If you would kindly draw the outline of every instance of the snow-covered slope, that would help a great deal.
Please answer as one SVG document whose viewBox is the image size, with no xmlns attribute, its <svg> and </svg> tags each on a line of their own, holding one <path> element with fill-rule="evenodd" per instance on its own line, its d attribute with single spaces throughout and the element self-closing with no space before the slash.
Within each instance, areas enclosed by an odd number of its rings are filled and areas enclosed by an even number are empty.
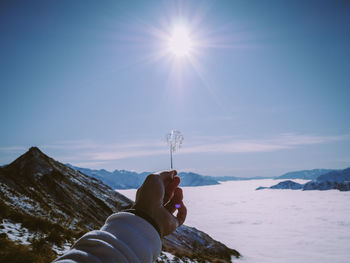
<svg viewBox="0 0 350 263">
<path fill-rule="evenodd" d="M 56 253 L 60 253 L 76 239 L 86 231 L 99 228 L 110 214 L 132 206 L 132 201 L 117 192 L 97 179 L 86 175 L 62 164 L 45 155 L 37 147 L 32 147 L 29 151 L 5 167 L 0 169 L 0 244 L 8 245 L 9 239 L 21 244 L 33 247 L 46 247 L 46 250 L 36 250 L 35 254 L 46 253 L 52 257 Z M 230 255 L 239 255 L 237 252 L 214 240 L 201 231 L 184 226 L 165 239 L 163 249 L 176 255 L 184 260 L 191 259 L 230 262 Z M 4 254 L 0 253 L 0 262 Z M 48 249 L 55 252 L 47 253 Z M 23 235 L 23 239 L 16 237 Z M 47 262 L 53 259 L 48 257 Z M 165 253 L 162 258 L 167 257 Z M 8 229 L 12 228 L 11 233 Z M 161 261 L 166 262 L 163 258 Z"/>
</svg>

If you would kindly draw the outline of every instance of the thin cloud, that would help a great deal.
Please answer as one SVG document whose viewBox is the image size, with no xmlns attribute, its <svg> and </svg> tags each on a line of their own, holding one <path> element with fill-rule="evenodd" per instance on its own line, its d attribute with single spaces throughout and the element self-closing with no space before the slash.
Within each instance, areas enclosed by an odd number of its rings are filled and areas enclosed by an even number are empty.
<svg viewBox="0 0 350 263">
<path fill-rule="evenodd" d="M 227 136 L 218 137 L 198 136 L 193 138 L 185 139 L 185 143 L 182 149 L 180 150 L 181 154 L 225 154 L 256 153 L 271 152 L 296 148 L 311 145 L 315 145 L 347 140 L 350 140 L 350 135 L 326 136 L 286 133 L 274 137 L 258 139 L 244 139 Z M 127 142 L 110 144 L 104 143 L 100 143 L 90 140 L 80 140 L 78 141 L 65 141 L 39 146 L 45 151 L 60 151 L 59 156 L 65 156 L 63 159 L 68 162 L 75 161 L 82 164 L 93 163 L 99 164 L 115 160 L 153 156 L 169 154 L 165 141 L 157 140 L 150 140 Z M 12 147 L 0 147 L 0 151 L 22 151 L 28 147 L 14 146 Z"/>
<path fill-rule="evenodd" d="M 122 149 L 131 149 L 131 148 L 135 149 L 155 147 L 157 146 L 160 147 L 165 145 L 165 139 L 163 143 L 161 140 L 134 141 L 134 142 L 111 143 L 99 143 L 94 141 L 88 140 L 79 140 L 75 141 L 64 141 L 58 142 L 51 144 L 46 144 L 39 147 L 43 149 L 57 150 L 61 150 L 63 149 L 68 150 L 73 150 L 96 149 L 100 149 L 102 148 L 106 150 L 109 149 L 113 150 Z"/>
<path fill-rule="evenodd" d="M 123 151 L 107 152 L 107 151 L 95 153 L 91 155 L 91 159 L 94 160 L 114 160 L 130 158 L 141 157 L 149 156 L 160 155 L 168 153 L 168 151 L 167 150 L 155 149 L 151 149 L 147 150 L 132 150 L 128 151 L 128 150 Z"/>
<path fill-rule="evenodd" d="M 222 140 L 217 140 L 220 142 L 205 144 L 207 143 L 203 143 L 195 146 L 190 146 L 182 150 L 183 153 L 245 153 L 268 152 L 294 148 L 302 146 L 309 145 L 321 144 L 345 140 L 349 139 L 350 135 L 332 136 L 299 135 L 295 134 L 288 133 L 290 134 L 283 134 L 275 138 L 263 139 L 230 139 L 226 137 Z"/>
<path fill-rule="evenodd" d="M 348 140 L 350 135 L 330 136 L 302 135 L 289 133 L 277 136 L 273 138 L 257 139 L 234 139 L 231 137 L 226 136 L 222 137 L 203 137 L 198 140 L 198 137 L 195 142 L 191 144 L 191 139 L 185 141 L 187 142 L 181 150 L 181 154 L 211 154 L 216 153 L 220 154 L 241 153 L 249 153 L 270 152 L 295 148 L 310 145 L 324 144 L 339 141 Z M 98 145 L 93 151 L 86 153 L 88 158 L 93 161 L 108 161 L 122 159 L 141 157 L 160 155 L 167 154 L 168 150 L 164 142 L 162 142 L 156 141 L 147 141 L 135 143 L 128 143 L 109 145 Z"/>
</svg>

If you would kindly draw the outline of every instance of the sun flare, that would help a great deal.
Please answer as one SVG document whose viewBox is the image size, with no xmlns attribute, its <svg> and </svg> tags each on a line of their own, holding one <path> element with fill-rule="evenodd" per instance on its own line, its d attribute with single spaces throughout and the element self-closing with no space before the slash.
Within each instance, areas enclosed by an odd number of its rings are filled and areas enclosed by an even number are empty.
<svg viewBox="0 0 350 263">
<path fill-rule="evenodd" d="M 191 39 L 189 29 L 182 25 L 177 25 L 179 26 L 174 27 L 169 40 L 168 47 L 169 50 L 174 56 L 179 57 L 184 57 L 190 55 L 191 52 L 193 47 L 193 40 Z"/>
</svg>

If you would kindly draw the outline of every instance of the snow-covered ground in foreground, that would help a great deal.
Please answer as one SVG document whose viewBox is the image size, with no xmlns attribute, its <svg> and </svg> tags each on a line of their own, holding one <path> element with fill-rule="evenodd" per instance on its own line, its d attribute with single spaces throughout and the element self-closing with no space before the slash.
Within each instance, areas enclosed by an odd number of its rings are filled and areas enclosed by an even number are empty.
<svg viewBox="0 0 350 263">
<path fill-rule="evenodd" d="M 276 190 L 270 189 L 255 191 L 258 186 L 271 186 L 283 180 L 252 180 L 250 181 L 232 181 L 213 186 L 191 187 L 184 187 L 184 198 L 188 208 L 187 225 L 196 227 L 220 241 L 242 253 L 243 257 L 240 261 L 250 263 L 262 262 L 273 263 L 348 263 L 350 256 L 350 192 L 341 192 L 337 190 L 319 191 L 283 190 Z M 136 190 L 119 190 L 119 192 L 134 200 Z M 294 180 L 300 183 L 306 182 L 301 180 Z"/>
<path fill-rule="evenodd" d="M 34 238 L 35 234 L 24 227 L 19 223 L 14 223 L 8 220 L 4 219 L 0 224 L 1 226 L 2 224 L 2 228 L 0 231 L 2 233 L 6 233 L 9 239 L 10 239 L 21 244 L 29 245 L 30 244 L 30 240 Z"/>
<path fill-rule="evenodd" d="M 8 238 L 13 241 L 19 244 L 28 245 L 30 245 L 33 239 L 37 238 L 41 236 L 46 238 L 46 235 L 39 232 L 36 232 L 30 231 L 26 228 L 21 225 L 21 223 L 14 223 L 6 219 L 3 219 L 0 223 L 1 226 L 0 233 L 6 233 Z M 57 253 L 60 255 L 64 253 L 69 250 L 72 244 L 68 242 L 66 242 L 60 247 L 53 245 L 52 249 Z"/>
</svg>

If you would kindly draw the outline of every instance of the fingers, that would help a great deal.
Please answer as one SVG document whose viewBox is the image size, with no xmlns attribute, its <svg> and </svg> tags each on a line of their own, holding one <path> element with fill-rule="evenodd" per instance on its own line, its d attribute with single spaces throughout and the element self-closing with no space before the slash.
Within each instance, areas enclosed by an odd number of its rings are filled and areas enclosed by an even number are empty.
<svg viewBox="0 0 350 263">
<path fill-rule="evenodd" d="M 168 184 L 173 181 L 174 177 L 175 176 L 177 175 L 177 171 L 175 170 L 172 170 L 168 171 L 163 171 L 159 173 L 163 181 L 165 188 L 167 185 Z"/>
<path fill-rule="evenodd" d="M 186 218 L 187 214 L 187 209 L 183 202 L 183 192 L 181 188 L 176 188 L 174 192 L 174 196 L 166 207 L 166 208 L 171 214 L 175 212 L 176 208 L 178 211 L 176 218 L 178 222 L 178 226 L 181 226 L 184 222 Z"/>
<path fill-rule="evenodd" d="M 168 204 L 165 205 L 165 208 L 172 214 L 174 213 L 177 208 L 176 205 L 178 205 L 183 199 L 183 193 L 182 189 L 177 187 L 174 192 L 174 196 L 173 197 Z"/>
<path fill-rule="evenodd" d="M 182 200 L 183 200 L 183 192 L 181 188 L 176 188 L 174 194 L 174 196 L 171 200 L 165 207 L 169 212 L 171 214 L 173 214 L 177 208 L 178 212 L 176 216 L 176 217 L 178 225 L 176 226 L 181 226 L 184 222 L 186 218 L 187 214 L 187 209 Z"/>
<path fill-rule="evenodd" d="M 177 176 L 176 175 L 173 179 L 173 181 L 168 184 L 165 189 L 164 200 L 163 198 L 163 203 L 166 204 L 170 201 L 168 200 L 172 200 L 175 191 L 180 182 L 180 178 Z"/>
<path fill-rule="evenodd" d="M 168 235 L 174 232 L 178 226 L 179 224 L 177 218 L 170 214 L 169 213 L 166 209 L 163 209 L 162 211 L 163 216 L 164 216 L 162 221 L 163 223 L 163 230 L 161 231 L 161 235 L 164 236 Z"/>
<path fill-rule="evenodd" d="M 176 217 L 178 222 L 178 226 L 181 226 L 185 221 L 187 214 L 187 209 L 183 202 L 182 201 L 179 203 L 180 207 L 179 209 L 178 207 L 178 213 Z"/>
<path fill-rule="evenodd" d="M 186 218 L 187 210 L 182 201 L 183 197 L 182 189 L 177 186 L 180 184 L 180 178 L 175 170 L 149 174 L 141 187 L 137 190 L 135 203 L 134 207 L 146 213 L 159 225 L 161 236 L 167 235 L 173 232 L 177 226 L 182 225 Z M 175 217 L 173 214 L 177 208 L 178 212 Z"/>
</svg>

